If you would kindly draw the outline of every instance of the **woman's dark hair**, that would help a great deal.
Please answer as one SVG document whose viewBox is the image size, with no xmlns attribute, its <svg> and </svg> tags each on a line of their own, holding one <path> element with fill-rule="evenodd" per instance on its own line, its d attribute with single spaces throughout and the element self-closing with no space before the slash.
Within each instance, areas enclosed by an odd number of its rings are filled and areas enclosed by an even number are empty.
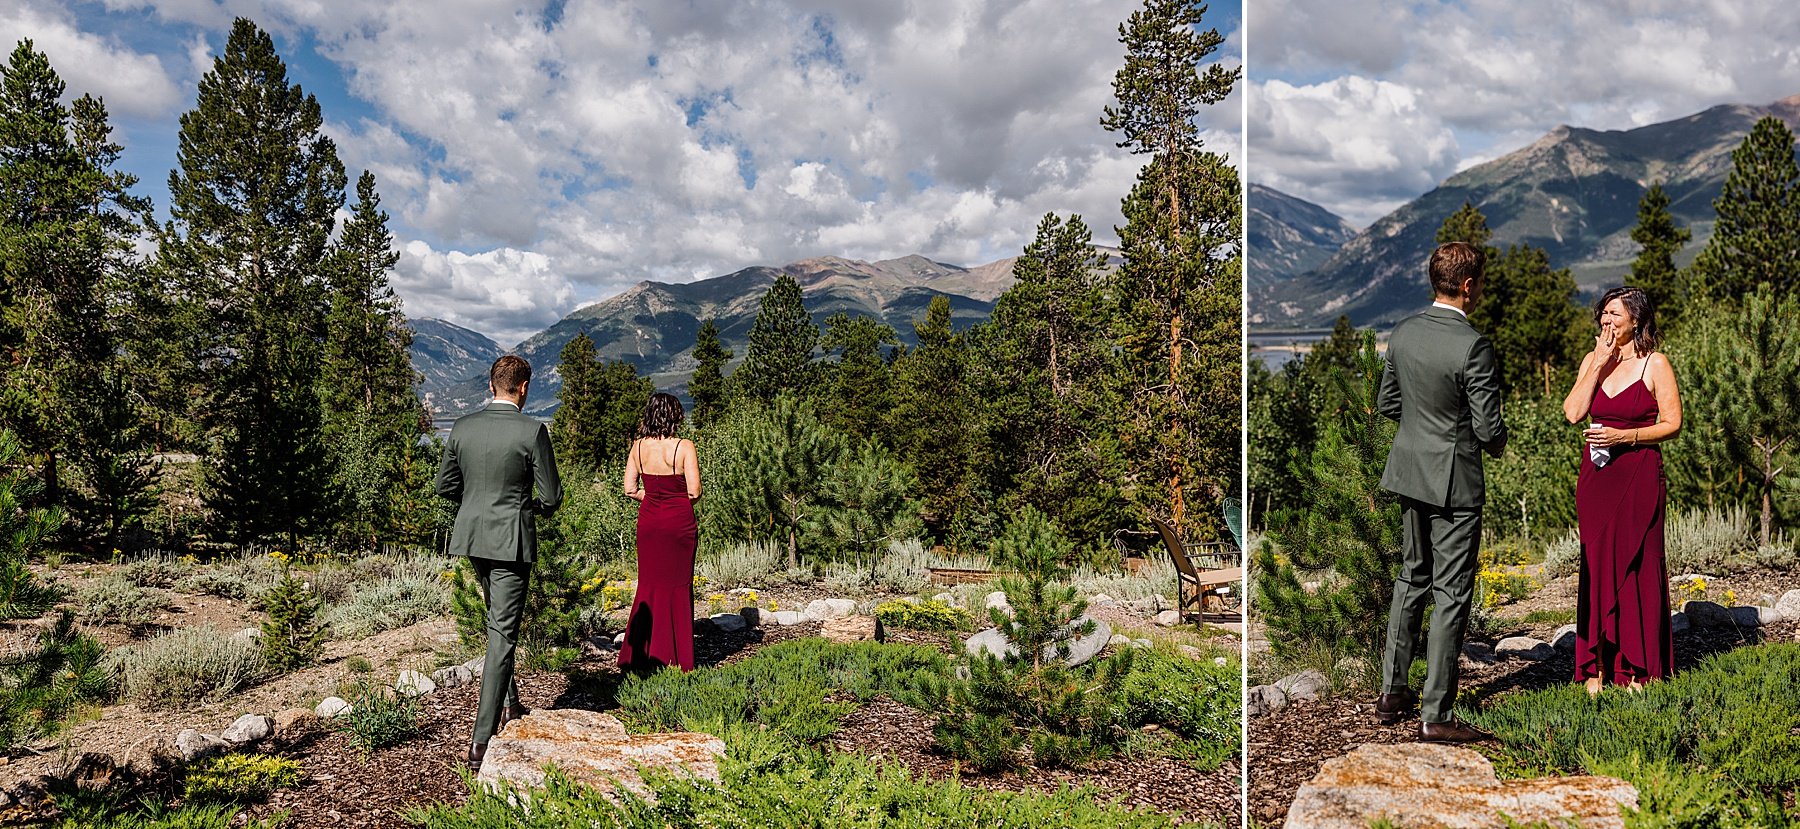
<svg viewBox="0 0 1800 829">
<path fill-rule="evenodd" d="M 685 411 L 679 399 L 670 393 L 658 392 L 651 395 L 646 405 L 643 417 L 638 427 L 639 437 L 654 437 L 661 438 L 674 437 L 679 429 L 685 417 Z"/>
<path fill-rule="evenodd" d="M 1639 356 L 1647 357 L 1658 348 L 1661 334 L 1656 326 L 1654 308 L 1647 295 L 1641 288 L 1622 286 L 1608 290 L 1594 306 L 1593 319 L 1597 326 L 1607 305 L 1615 299 L 1621 301 L 1627 313 L 1636 325 L 1633 340 L 1634 347 Z"/>
</svg>

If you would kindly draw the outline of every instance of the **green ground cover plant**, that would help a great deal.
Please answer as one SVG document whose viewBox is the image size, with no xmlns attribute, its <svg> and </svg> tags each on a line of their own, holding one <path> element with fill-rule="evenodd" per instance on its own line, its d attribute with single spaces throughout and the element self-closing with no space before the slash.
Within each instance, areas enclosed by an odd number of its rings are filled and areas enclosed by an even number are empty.
<svg viewBox="0 0 1800 829">
<path fill-rule="evenodd" d="M 1051 794 L 995 792 L 963 787 L 957 780 L 932 781 L 915 778 L 901 766 L 852 755 L 817 751 L 779 732 L 741 725 L 725 730 L 727 753 L 721 761 L 721 781 L 717 784 L 692 782 L 664 772 L 647 775 L 656 803 L 625 795 L 615 805 L 593 789 L 553 772 L 546 789 L 533 794 L 529 810 L 520 809 L 508 796 L 476 788 L 463 807 L 436 806 L 412 812 L 412 821 L 436 829 L 495 829 L 500 826 L 527 829 L 615 829 L 675 826 L 762 827 L 769 829 L 916 829 L 977 826 L 995 829 L 1039 829 L 1048 825 L 1073 829 L 1159 829 L 1174 825 L 1169 816 L 1147 810 L 1132 810 L 1100 799 L 1092 790 L 1066 788 Z"/>
<path fill-rule="evenodd" d="M 972 619 L 968 611 L 937 601 L 922 602 L 905 599 L 899 599 L 880 603 L 875 610 L 876 617 L 885 627 L 925 631 L 942 631 L 965 630 L 971 625 Z"/>
<path fill-rule="evenodd" d="M 300 765 L 296 760 L 259 754 L 226 754 L 207 759 L 187 769 L 183 783 L 185 800 L 194 803 L 232 803 L 264 800 L 276 789 L 297 786 L 302 776 Z"/>
<path fill-rule="evenodd" d="M 234 636 L 211 628 L 195 628 L 168 631 L 140 644 L 117 648 L 108 653 L 104 664 L 116 678 L 121 697 L 151 708 L 175 708 L 208 699 L 220 699 L 263 678 L 268 672 L 260 644 L 255 639 Z"/>
<path fill-rule="evenodd" d="M 1632 826 L 1783 827 L 1795 825 L 1795 816 L 1783 813 L 1779 795 L 1800 785 L 1800 645 L 1782 643 L 1747 647 L 1711 656 L 1692 669 L 1647 686 L 1641 693 L 1608 692 L 1595 699 L 1573 684 L 1509 696 L 1485 709 L 1465 708 L 1459 713 L 1469 721 L 1494 732 L 1501 742 L 1495 765 L 1521 775 L 1604 773 L 1633 782 L 1642 792 L 1640 812 Z"/>
<path fill-rule="evenodd" d="M 356 682 L 352 691 L 345 698 L 352 708 L 332 721 L 365 755 L 377 749 L 399 744 L 417 736 L 421 731 L 422 706 L 417 699 L 400 694 L 381 684 L 364 679 Z"/>
</svg>

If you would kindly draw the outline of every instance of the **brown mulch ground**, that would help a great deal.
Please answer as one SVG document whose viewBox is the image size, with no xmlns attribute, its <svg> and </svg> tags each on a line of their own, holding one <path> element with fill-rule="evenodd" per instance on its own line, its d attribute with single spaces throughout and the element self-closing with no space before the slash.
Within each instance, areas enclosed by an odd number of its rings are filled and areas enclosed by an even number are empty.
<svg viewBox="0 0 1800 829">
<path fill-rule="evenodd" d="M 1339 697 L 1292 704 L 1272 714 L 1250 720 L 1246 754 L 1250 764 L 1249 809 L 1253 822 L 1267 826 L 1280 826 L 1300 786 L 1313 778 L 1325 760 L 1347 754 L 1360 745 L 1410 742 L 1416 739 L 1418 724 L 1416 717 L 1391 725 L 1383 725 L 1373 717 L 1372 698 Z M 1573 655 L 1559 651 L 1556 657 L 1541 663 L 1507 658 L 1487 665 L 1463 658 L 1461 680 L 1463 705 L 1485 705 L 1505 695 L 1572 682 Z M 1792 622 L 1741 631 L 1735 628 L 1692 629 L 1674 637 L 1677 671 L 1687 669 L 1708 655 L 1766 641 L 1795 641 L 1800 625 Z"/>
</svg>

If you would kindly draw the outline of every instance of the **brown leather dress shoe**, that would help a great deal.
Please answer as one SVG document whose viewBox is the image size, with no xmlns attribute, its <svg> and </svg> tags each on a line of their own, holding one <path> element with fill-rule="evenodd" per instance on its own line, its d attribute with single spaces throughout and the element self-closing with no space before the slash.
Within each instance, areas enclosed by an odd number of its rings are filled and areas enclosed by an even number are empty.
<svg viewBox="0 0 1800 829">
<path fill-rule="evenodd" d="M 479 773 L 482 766 L 487 748 L 487 744 L 484 743 L 480 744 L 471 744 L 466 759 L 466 763 L 468 768 L 471 773 Z"/>
<path fill-rule="evenodd" d="M 1396 693 L 1384 693 L 1378 696 L 1374 705 L 1376 717 L 1384 724 L 1392 724 L 1406 717 L 1416 708 L 1418 701 L 1417 695 L 1409 690 Z"/>
<path fill-rule="evenodd" d="M 1421 723 L 1420 741 L 1428 743 L 1470 743 L 1493 739 L 1493 735 L 1453 718 L 1441 723 L 1425 722 Z"/>
<path fill-rule="evenodd" d="M 521 704 L 510 706 L 503 706 L 500 711 L 498 724 L 496 730 L 502 729 L 506 724 L 512 720 L 521 718 L 531 713 L 531 709 L 526 707 Z"/>
</svg>

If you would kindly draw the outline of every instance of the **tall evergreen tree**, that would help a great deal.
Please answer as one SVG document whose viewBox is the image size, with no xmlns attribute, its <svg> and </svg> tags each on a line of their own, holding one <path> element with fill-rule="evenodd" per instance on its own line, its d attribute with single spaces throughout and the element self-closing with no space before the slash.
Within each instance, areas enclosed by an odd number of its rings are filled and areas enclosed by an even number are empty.
<svg viewBox="0 0 1800 829">
<path fill-rule="evenodd" d="M 689 396 L 694 403 L 690 418 L 696 429 L 704 429 L 722 416 L 727 394 L 726 381 L 722 370 L 734 354 L 721 343 L 716 321 L 709 318 L 701 324 L 693 351 L 697 366 L 688 387 Z"/>
<path fill-rule="evenodd" d="M 584 332 L 571 340 L 561 352 L 559 372 L 562 378 L 558 410 L 552 422 L 552 432 L 567 463 L 593 470 L 612 468 L 621 462 L 632 440 L 648 399 L 655 389 L 651 378 L 638 376 L 634 365 L 625 361 L 605 361 L 598 358 L 592 342 Z"/>
<path fill-rule="evenodd" d="M 330 264 L 323 367 L 319 385 L 323 408 L 323 435 L 330 453 L 334 490 L 344 500 L 336 506 L 339 536 L 371 549 L 395 530 L 394 506 L 404 485 L 401 471 L 408 455 L 417 451 L 419 440 L 430 422 L 414 391 L 418 378 L 407 351 L 412 338 L 388 275 L 398 259 L 371 172 L 363 171 L 356 185 L 357 202 L 335 247 Z"/>
<path fill-rule="evenodd" d="M 805 308 L 800 287 L 794 277 L 784 274 L 778 278 L 761 299 L 758 314 L 750 332 L 745 361 L 731 376 L 737 396 L 767 404 L 785 392 L 803 397 L 810 393 L 814 374 L 812 355 L 821 335 Z"/>
<path fill-rule="evenodd" d="M 1549 396 L 1565 376 L 1572 381 L 1572 370 L 1580 364 L 1580 334 L 1590 329 L 1579 306 L 1575 305 L 1576 285 L 1569 269 L 1552 270 L 1546 250 L 1532 246 L 1509 246 L 1502 255 L 1488 262 L 1486 283 L 1492 293 L 1477 306 L 1489 327 L 1482 329 L 1493 339 L 1500 364 L 1503 387 L 1522 393 Z M 1483 319 L 1471 314 L 1472 323 Z"/>
<path fill-rule="evenodd" d="M 1494 250 L 1487 245 L 1492 236 L 1484 214 L 1469 202 L 1465 201 L 1459 209 L 1444 221 L 1435 235 L 1435 242 L 1440 245 L 1452 242 L 1462 242 L 1487 251 L 1491 257 Z"/>
<path fill-rule="evenodd" d="M 857 441 L 871 439 L 882 433 L 885 419 L 891 406 L 893 379 L 893 367 L 882 353 L 882 348 L 899 344 L 898 335 L 891 327 L 874 318 L 849 315 L 841 312 L 828 318 L 821 344 L 827 355 L 836 355 L 837 359 L 825 367 L 824 388 L 828 403 L 825 410 L 826 419 L 831 425 Z"/>
<path fill-rule="evenodd" d="M 1241 67 L 1202 66 L 1223 41 L 1216 29 L 1200 29 L 1205 6 L 1193 0 L 1150 0 L 1119 29 L 1128 54 L 1113 83 L 1118 107 L 1107 106 L 1101 124 L 1123 136 L 1119 146 L 1152 156 L 1122 206 L 1128 224 L 1119 230 L 1124 262 L 1120 283 L 1122 341 L 1128 361 L 1125 374 L 1135 418 L 1127 434 L 1128 454 L 1138 460 L 1136 499 L 1144 509 L 1166 516 L 1180 529 L 1187 525 L 1190 502 L 1219 502 L 1238 485 L 1240 464 L 1239 417 L 1241 349 L 1241 203 L 1237 173 L 1219 154 L 1203 151 L 1196 119 L 1201 107 L 1223 101 L 1241 75 Z M 1197 525 L 1219 530 L 1223 519 L 1215 516 Z"/>
<path fill-rule="evenodd" d="M 979 415 L 969 385 L 969 352 L 965 340 L 952 330 L 949 299 L 939 295 L 930 301 L 924 318 L 913 321 L 918 344 L 897 361 L 895 398 L 887 429 L 898 456 L 910 462 L 917 474 L 918 497 L 928 531 L 944 541 L 953 543 L 958 521 L 976 514 L 971 499 L 977 495 L 969 487 L 971 431 Z"/>
<path fill-rule="evenodd" d="M 1781 119 L 1771 116 L 1760 119 L 1742 143 L 1732 152 L 1732 166 L 1719 197 L 1713 202 L 1718 218 L 1712 235 L 1692 267 L 1691 281 L 1696 291 L 1712 298 L 1733 298 L 1745 295 L 1759 285 L 1770 285 L 1779 293 L 1791 291 L 1796 282 L 1792 264 L 1800 259 L 1800 167 L 1795 158 L 1795 137 Z"/>
<path fill-rule="evenodd" d="M 317 392 L 325 309 L 323 280 L 336 211 L 344 204 L 345 173 L 330 139 L 321 133 L 322 117 L 316 99 L 290 82 L 270 36 L 242 17 L 235 22 L 225 50 L 201 80 L 195 109 L 181 116 L 177 169 L 170 175 L 171 220 L 159 233 L 159 263 L 180 301 L 191 364 L 207 381 L 196 405 L 206 433 L 207 499 L 222 527 L 241 543 L 280 534 L 290 538 L 317 528 L 325 517 L 330 468 L 321 433 L 321 405 Z"/>
<path fill-rule="evenodd" d="M 1111 531 L 1128 522 L 1121 486 L 1127 474 L 1116 440 L 1124 408 L 1117 395 L 1118 364 L 1112 347 L 1109 287 L 1104 255 L 1091 246 L 1091 233 L 1078 215 L 1066 222 L 1052 214 L 1041 219 L 1036 236 L 1014 265 L 1015 284 L 998 299 L 990 322 L 983 327 L 984 359 L 971 363 L 972 383 L 985 411 L 982 459 L 970 472 L 985 479 L 987 491 L 1002 493 L 1000 511 L 1012 515 L 1024 503 L 1058 516 L 1061 524 L 1088 550 L 1101 548 Z"/>
<path fill-rule="evenodd" d="M 59 102 L 65 86 L 44 55 L 28 40 L 20 42 L 0 71 L 0 235 L 0 365 L 1 426 L 16 430 L 41 463 L 47 501 L 72 507 L 77 530 L 111 542 L 120 527 L 145 508 L 150 469 L 138 429 L 139 397 L 117 355 L 126 312 L 120 303 L 141 271 L 132 247 L 149 202 L 128 192 L 137 179 L 116 169 L 123 148 L 112 140 L 107 110 L 100 100 L 84 94 L 66 108 Z M 72 459 L 78 488 L 66 492 L 59 459 Z"/>
<path fill-rule="evenodd" d="M 1642 247 L 1624 284 L 1644 290 L 1656 311 L 1658 323 L 1667 327 L 1679 316 L 1686 301 L 1686 287 L 1674 262 L 1674 256 L 1692 237 L 1692 232 L 1679 224 L 1669 209 L 1670 200 L 1660 181 L 1652 184 L 1639 201 L 1637 224 L 1631 232 L 1631 239 Z"/>
</svg>

